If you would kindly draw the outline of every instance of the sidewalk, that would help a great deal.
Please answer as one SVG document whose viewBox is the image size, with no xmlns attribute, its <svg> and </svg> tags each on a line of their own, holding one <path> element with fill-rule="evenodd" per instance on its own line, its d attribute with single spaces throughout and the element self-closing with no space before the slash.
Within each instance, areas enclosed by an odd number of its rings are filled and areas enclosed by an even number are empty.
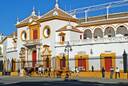
<svg viewBox="0 0 128 86">
<path fill-rule="evenodd" d="M 128 83 L 128 80 L 120 79 L 103 79 L 91 78 L 81 78 L 77 80 L 85 82 L 91 82 L 104 83 L 109 83 L 113 84 L 122 83 Z"/>
<path fill-rule="evenodd" d="M 54 79 L 49 78 L 37 77 L 13 77 L 7 76 L 3 76 L 1 77 L 0 78 L 0 83 L 8 84 L 22 82 L 41 82 L 45 81 L 49 82 L 58 81 L 64 81 L 60 78 L 52 78 Z M 77 81 L 82 82 L 91 82 L 98 83 L 102 83 L 105 84 L 103 83 L 111 84 L 126 83 L 128 84 L 128 80 L 116 79 L 104 79 L 90 78 L 78 78 Z"/>
</svg>

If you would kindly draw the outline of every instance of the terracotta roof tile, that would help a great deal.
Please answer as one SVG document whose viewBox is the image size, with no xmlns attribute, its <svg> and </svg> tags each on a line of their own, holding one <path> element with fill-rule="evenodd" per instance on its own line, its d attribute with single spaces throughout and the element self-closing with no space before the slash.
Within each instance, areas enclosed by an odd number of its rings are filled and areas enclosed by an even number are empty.
<svg viewBox="0 0 128 86">
<path fill-rule="evenodd" d="M 72 31 L 80 33 L 84 33 L 75 27 L 71 26 L 70 25 L 71 28 L 69 30 L 68 26 L 65 26 L 63 27 L 56 31 L 56 32 L 67 31 Z"/>
<path fill-rule="evenodd" d="M 70 15 L 61 9 L 59 8 L 54 8 L 54 9 L 50 11 L 42 16 L 41 15 L 41 19 L 50 17 L 54 16 L 58 16 L 63 17 L 76 19 L 74 18 Z"/>
</svg>

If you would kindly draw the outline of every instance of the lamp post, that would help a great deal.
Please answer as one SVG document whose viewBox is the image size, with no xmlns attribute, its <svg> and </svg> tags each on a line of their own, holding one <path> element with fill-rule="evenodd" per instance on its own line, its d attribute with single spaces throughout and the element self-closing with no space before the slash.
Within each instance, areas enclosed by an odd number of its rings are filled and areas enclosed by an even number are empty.
<svg viewBox="0 0 128 86">
<path fill-rule="evenodd" d="M 123 58 L 123 63 L 124 73 L 127 73 L 127 54 L 125 50 L 124 49 Z"/>
<path fill-rule="evenodd" d="M 69 59 L 70 51 L 72 51 L 72 47 L 69 42 L 70 41 L 68 41 L 65 47 L 64 52 L 66 53 L 67 51 L 68 57 L 68 61 Z M 68 62 L 68 71 L 69 69 L 69 60 Z"/>
</svg>

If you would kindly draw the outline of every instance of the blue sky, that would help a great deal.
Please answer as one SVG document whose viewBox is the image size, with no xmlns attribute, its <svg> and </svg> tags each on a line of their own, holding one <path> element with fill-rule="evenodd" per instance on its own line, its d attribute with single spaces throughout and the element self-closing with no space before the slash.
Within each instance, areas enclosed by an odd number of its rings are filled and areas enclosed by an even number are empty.
<svg viewBox="0 0 128 86">
<path fill-rule="evenodd" d="M 47 12 L 53 8 L 55 4 L 55 0 L 1 0 L 0 5 L 0 32 L 6 35 L 8 35 L 15 31 L 16 31 L 16 28 L 15 26 L 17 15 L 21 21 L 23 19 L 30 15 L 32 10 L 33 6 L 35 6 L 35 9 L 40 11 L 41 15 Z M 82 7 L 86 7 L 94 5 L 101 4 L 114 1 L 119 1 L 117 0 L 59 0 L 59 4 L 60 8 L 64 9 L 62 10 L 67 10 L 68 12 L 68 10 Z"/>
</svg>

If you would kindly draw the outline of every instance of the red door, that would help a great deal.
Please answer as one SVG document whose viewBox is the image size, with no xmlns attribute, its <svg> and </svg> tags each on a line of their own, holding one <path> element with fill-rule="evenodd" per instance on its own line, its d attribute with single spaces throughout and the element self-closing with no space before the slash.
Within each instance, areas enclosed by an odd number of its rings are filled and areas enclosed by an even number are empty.
<svg viewBox="0 0 128 86">
<path fill-rule="evenodd" d="M 82 62 L 83 64 L 83 69 L 86 70 L 86 59 L 81 60 L 84 62 Z"/>
<path fill-rule="evenodd" d="M 109 72 L 112 65 L 112 58 L 110 57 L 106 57 L 105 60 L 105 69 L 108 73 Z"/>
<path fill-rule="evenodd" d="M 37 59 L 36 54 L 38 53 L 35 51 L 33 51 L 32 56 L 32 67 L 36 67 L 35 66 Z"/>
<path fill-rule="evenodd" d="M 80 69 L 81 70 L 85 71 L 86 69 L 86 59 L 84 59 L 80 58 L 79 60 L 78 58 L 78 66 Z"/>
<path fill-rule="evenodd" d="M 33 30 L 33 39 L 38 39 L 38 31 L 37 30 Z"/>
</svg>

